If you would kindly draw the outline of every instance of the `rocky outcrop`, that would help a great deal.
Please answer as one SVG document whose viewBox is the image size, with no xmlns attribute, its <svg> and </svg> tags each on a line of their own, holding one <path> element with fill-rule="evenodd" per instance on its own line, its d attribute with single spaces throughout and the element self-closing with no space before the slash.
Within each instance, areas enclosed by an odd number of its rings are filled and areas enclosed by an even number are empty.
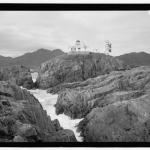
<svg viewBox="0 0 150 150">
<path fill-rule="evenodd" d="M 133 98 L 129 100 L 120 101 L 106 106 L 104 107 L 97 107 L 93 109 L 92 110 L 86 117 L 83 121 L 80 122 L 79 127 L 79 131 L 81 131 L 84 138 L 84 141 L 89 142 L 142 142 L 150 142 L 150 109 L 149 111 L 150 103 L 150 94 L 146 94 L 138 98 Z"/>
<path fill-rule="evenodd" d="M 58 86 L 64 83 L 69 83 L 73 82 L 82 81 L 87 80 L 85 79 L 96 77 L 96 76 L 104 74 L 109 73 L 114 70 L 123 70 L 127 68 L 122 62 L 110 56 L 105 55 L 105 54 L 94 53 L 90 53 L 88 54 L 64 55 L 58 56 L 53 59 L 42 64 L 40 68 L 39 75 L 37 80 L 37 84 L 39 87 L 40 88 L 45 89 L 53 87 Z"/>
<path fill-rule="evenodd" d="M 21 88 L 16 85 L 3 81 L 0 81 L 0 141 L 3 142 L 76 142 L 76 139 L 74 135 L 73 131 L 68 130 L 64 130 L 64 129 L 60 127 L 58 120 L 51 121 L 50 116 L 48 116 L 46 112 L 42 107 L 38 100 L 26 90 Z"/>
<path fill-rule="evenodd" d="M 30 69 L 29 69 L 24 66 L 18 65 L 14 65 L 16 66 L 2 67 L 0 69 L 0 81 L 10 81 L 10 82 L 18 85 L 19 86 L 23 86 L 25 88 L 30 89 L 34 87 L 33 80 L 32 82 L 32 77 L 30 71 Z"/>
<path fill-rule="evenodd" d="M 58 99 L 56 104 L 56 108 L 57 114 L 64 113 L 74 118 L 84 118 L 79 124 L 79 130 L 84 138 L 85 142 L 144 142 L 150 142 L 150 125 L 149 127 L 150 119 L 150 67 L 140 67 L 129 70 L 123 71 L 114 71 L 109 74 L 99 76 L 95 78 L 86 80 L 87 81 L 67 84 L 63 91 L 59 93 Z"/>
</svg>

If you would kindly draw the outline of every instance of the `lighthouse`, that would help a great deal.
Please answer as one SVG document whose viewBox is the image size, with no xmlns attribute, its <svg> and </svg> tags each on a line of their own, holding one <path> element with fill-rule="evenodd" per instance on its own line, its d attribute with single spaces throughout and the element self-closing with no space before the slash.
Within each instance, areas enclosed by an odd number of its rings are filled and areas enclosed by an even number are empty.
<svg viewBox="0 0 150 150">
<path fill-rule="evenodd" d="M 85 53 L 87 49 L 87 45 L 83 44 L 85 43 L 80 41 L 81 40 L 76 40 L 73 46 L 69 47 L 71 53 L 77 53 L 75 54 L 80 53 Z"/>
<path fill-rule="evenodd" d="M 80 40 L 76 40 L 75 44 L 76 50 L 76 51 L 80 51 L 81 49 L 81 44 Z"/>
</svg>

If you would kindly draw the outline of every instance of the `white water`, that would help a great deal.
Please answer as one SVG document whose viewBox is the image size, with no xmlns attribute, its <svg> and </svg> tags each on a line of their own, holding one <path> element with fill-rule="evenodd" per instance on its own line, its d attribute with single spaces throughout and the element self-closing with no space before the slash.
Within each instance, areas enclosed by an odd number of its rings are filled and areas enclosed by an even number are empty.
<svg viewBox="0 0 150 150">
<path fill-rule="evenodd" d="M 39 101 L 42 105 L 44 110 L 45 109 L 46 110 L 48 115 L 50 116 L 51 120 L 58 119 L 60 123 L 61 126 L 65 129 L 69 129 L 73 131 L 75 135 L 77 140 L 80 142 L 82 142 L 82 137 L 80 137 L 80 133 L 75 130 L 77 130 L 76 125 L 83 119 L 75 119 L 73 120 L 69 117 L 63 114 L 58 115 L 55 113 L 55 109 L 54 105 L 55 105 L 57 101 L 57 96 L 59 95 L 53 95 L 46 92 L 46 90 L 43 90 L 37 89 L 35 90 L 29 90 Z M 32 73 L 33 82 L 35 82 L 37 77 L 37 73 Z"/>
</svg>

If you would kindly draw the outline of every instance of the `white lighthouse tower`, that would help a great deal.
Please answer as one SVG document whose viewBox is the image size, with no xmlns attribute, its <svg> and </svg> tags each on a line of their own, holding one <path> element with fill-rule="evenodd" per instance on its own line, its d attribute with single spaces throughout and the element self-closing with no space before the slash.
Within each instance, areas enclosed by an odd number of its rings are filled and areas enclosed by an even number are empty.
<svg viewBox="0 0 150 150">
<path fill-rule="evenodd" d="M 75 44 L 76 50 L 76 51 L 80 51 L 82 47 L 81 45 L 81 41 L 80 40 L 76 40 Z"/>
</svg>

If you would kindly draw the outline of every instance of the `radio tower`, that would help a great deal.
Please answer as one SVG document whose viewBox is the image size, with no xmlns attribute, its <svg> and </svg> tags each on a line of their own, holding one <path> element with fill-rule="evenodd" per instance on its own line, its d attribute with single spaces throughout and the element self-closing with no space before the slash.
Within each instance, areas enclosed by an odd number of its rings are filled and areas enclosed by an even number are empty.
<svg viewBox="0 0 150 150">
<path fill-rule="evenodd" d="M 109 54 L 110 52 L 111 54 L 112 49 L 112 45 L 110 41 L 108 40 L 106 41 L 105 42 L 105 51 L 108 56 Z"/>
</svg>

